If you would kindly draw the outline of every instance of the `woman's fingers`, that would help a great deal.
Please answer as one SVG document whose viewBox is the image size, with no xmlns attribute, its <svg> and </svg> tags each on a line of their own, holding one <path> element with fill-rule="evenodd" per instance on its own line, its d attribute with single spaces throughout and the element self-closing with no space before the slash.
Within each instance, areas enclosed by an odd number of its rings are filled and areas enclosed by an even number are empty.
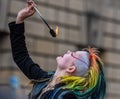
<svg viewBox="0 0 120 99">
<path fill-rule="evenodd" d="M 35 12 L 34 5 L 33 4 L 31 5 L 27 8 L 28 12 L 27 10 L 28 15 L 30 15 L 30 16 L 34 14 Z"/>
<path fill-rule="evenodd" d="M 35 2 L 32 0 L 28 0 L 27 3 L 29 7 L 31 5 L 36 6 Z"/>
</svg>

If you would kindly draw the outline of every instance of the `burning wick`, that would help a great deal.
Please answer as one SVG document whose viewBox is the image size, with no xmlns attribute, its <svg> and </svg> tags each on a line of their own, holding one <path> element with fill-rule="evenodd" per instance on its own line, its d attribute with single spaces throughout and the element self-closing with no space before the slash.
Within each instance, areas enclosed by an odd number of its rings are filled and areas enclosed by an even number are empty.
<svg viewBox="0 0 120 99">
<path fill-rule="evenodd" d="M 53 36 L 51 37 L 56 37 L 58 34 L 58 27 L 57 25 L 55 31 L 52 29 L 50 29 L 50 34 Z"/>
</svg>

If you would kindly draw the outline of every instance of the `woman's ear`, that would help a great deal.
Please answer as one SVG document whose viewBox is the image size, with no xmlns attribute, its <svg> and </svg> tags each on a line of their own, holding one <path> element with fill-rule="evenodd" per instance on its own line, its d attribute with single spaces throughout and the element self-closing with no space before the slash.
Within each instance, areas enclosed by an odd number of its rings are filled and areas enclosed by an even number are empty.
<svg viewBox="0 0 120 99">
<path fill-rule="evenodd" d="M 74 66 L 70 66 L 66 71 L 69 73 L 73 73 L 76 69 L 76 67 Z"/>
</svg>

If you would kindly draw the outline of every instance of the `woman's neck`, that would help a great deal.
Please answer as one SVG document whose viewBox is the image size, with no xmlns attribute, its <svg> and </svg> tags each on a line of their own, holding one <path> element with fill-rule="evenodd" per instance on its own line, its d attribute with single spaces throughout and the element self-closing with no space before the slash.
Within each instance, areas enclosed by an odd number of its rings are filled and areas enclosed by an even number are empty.
<svg viewBox="0 0 120 99">
<path fill-rule="evenodd" d="M 55 85 L 59 83 L 60 83 L 61 79 L 60 77 L 63 76 L 68 75 L 65 70 L 61 70 L 57 69 L 52 79 L 51 83 Z"/>
<path fill-rule="evenodd" d="M 64 70 L 56 69 L 56 71 L 54 75 L 56 77 L 65 76 L 66 75 L 66 71 Z"/>
</svg>

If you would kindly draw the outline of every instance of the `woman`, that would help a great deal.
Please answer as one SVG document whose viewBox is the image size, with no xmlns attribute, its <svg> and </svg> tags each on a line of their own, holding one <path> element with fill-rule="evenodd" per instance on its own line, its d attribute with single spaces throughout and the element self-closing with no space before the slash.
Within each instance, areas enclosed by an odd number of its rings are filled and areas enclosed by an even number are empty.
<svg viewBox="0 0 120 99">
<path fill-rule="evenodd" d="M 29 17 L 33 15 L 35 11 L 34 7 L 35 5 L 33 1 L 28 1 L 28 6 L 20 11 L 19 12 L 16 19 L 16 22 L 13 22 L 9 23 L 10 33 L 11 44 L 12 52 L 14 60 L 18 66 L 22 71 L 29 79 L 33 81 L 34 85 L 32 90 L 30 94 L 29 95 L 29 99 L 104 99 L 105 94 L 106 90 L 106 85 L 103 70 L 103 64 L 100 59 L 97 55 L 97 50 L 93 48 L 90 48 L 79 51 L 74 52 L 68 51 L 63 55 L 56 58 L 57 62 L 57 68 L 55 72 L 55 73 L 46 72 L 39 67 L 39 65 L 33 62 L 28 53 L 25 42 L 24 29 L 24 20 Z"/>
</svg>

